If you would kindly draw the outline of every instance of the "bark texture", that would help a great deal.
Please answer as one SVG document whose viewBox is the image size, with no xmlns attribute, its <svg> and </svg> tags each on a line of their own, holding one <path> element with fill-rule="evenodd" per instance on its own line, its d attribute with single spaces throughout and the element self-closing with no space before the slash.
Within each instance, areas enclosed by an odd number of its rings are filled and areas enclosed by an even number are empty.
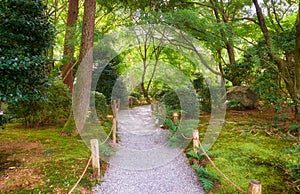
<svg viewBox="0 0 300 194">
<path fill-rule="evenodd" d="M 69 89 L 71 94 L 72 94 L 73 88 L 73 81 L 74 79 L 73 74 L 74 58 L 75 46 L 73 42 L 74 37 L 76 34 L 75 30 L 76 22 L 78 18 L 78 0 L 69 0 L 68 3 L 68 14 L 66 26 L 66 30 L 64 42 L 63 65 L 62 72 L 62 76 L 63 82 L 67 85 Z"/>
</svg>

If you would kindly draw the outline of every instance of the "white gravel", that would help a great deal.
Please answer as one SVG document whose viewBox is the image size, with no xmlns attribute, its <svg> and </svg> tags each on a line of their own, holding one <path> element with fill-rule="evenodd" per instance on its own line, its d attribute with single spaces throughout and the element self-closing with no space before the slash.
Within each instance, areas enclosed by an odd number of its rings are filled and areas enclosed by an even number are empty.
<svg viewBox="0 0 300 194">
<path fill-rule="evenodd" d="M 93 193 L 110 194 L 200 194 L 204 193 L 195 173 L 188 163 L 185 155 L 181 149 L 169 147 L 165 136 L 167 132 L 155 126 L 155 122 L 151 115 L 150 106 L 143 106 L 128 110 L 122 110 L 119 114 L 118 130 L 121 141 L 118 145 L 118 150 L 110 160 L 110 165 L 105 175 L 102 179 L 102 184 L 93 188 Z"/>
</svg>

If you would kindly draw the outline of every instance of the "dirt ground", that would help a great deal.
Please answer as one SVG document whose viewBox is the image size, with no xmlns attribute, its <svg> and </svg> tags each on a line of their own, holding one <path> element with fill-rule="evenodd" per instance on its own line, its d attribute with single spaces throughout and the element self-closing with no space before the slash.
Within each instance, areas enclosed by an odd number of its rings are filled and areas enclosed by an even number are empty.
<svg viewBox="0 0 300 194">
<path fill-rule="evenodd" d="M 42 159 L 43 147 L 40 141 L 30 142 L 20 139 L 12 142 L 11 143 L 7 142 L 0 142 L 0 191 L 11 191 L 20 189 L 25 188 L 29 189 L 34 187 L 39 184 L 43 181 L 41 173 L 40 175 L 41 170 L 37 167 L 34 166 L 37 161 Z M 32 166 L 32 169 L 27 167 Z M 26 164 L 26 167 L 23 165 Z"/>
</svg>

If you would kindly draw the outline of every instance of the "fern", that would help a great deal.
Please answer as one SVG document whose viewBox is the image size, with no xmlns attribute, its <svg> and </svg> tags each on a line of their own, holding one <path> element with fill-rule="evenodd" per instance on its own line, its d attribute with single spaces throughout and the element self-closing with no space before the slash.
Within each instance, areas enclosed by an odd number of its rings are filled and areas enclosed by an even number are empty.
<svg viewBox="0 0 300 194">
<path fill-rule="evenodd" d="M 194 159 L 200 160 L 199 155 L 198 154 L 193 151 L 195 150 L 189 150 L 191 151 L 187 152 L 187 155 L 191 157 L 192 158 L 196 158 Z M 190 158 L 189 157 L 189 159 L 190 159 Z"/>
<path fill-rule="evenodd" d="M 218 177 L 217 176 L 213 174 L 208 172 L 203 166 L 197 165 L 192 165 L 193 168 L 196 172 L 198 176 L 198 179 L 201 183 L 205 191 L 205 192 L 209 193 L 208 192 L 213 189 L 214 185 L 215 182 L 218 181 Z"/>
<path fill-rule="evenodd" d="M 199 148 L 198 149 L 198 153 L 196 153 L 192 150 L 188 152 L 187 153 L 188 157 L 189 156 L 191 157 L 188 159 L 194 158 L 198 160 L 199 161 L 201 161 L 205 159 L 205 155 L 203 151 Z M 211 154 L 208 150 L 208 145 L 203 145 L 203 147 L 206 152 L 206 154 L 210 155 Z"/>
<path fill-rule="evenodd" d="M 214 186 L 214 182 L 208 179 L 204 178 L 198 178 L 198 179 L 201 183 L 206 193 L 207 193 L 212 190 Z"/>
</svg>

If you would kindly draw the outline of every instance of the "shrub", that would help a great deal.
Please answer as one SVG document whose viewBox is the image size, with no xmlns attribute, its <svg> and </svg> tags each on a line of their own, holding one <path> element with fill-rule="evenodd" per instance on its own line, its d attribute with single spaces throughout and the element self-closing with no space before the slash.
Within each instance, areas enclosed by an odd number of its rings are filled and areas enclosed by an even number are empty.
<svg viewBox="0 0 300 194">
<path fill-rule="evenodd" d="M 131 92 L 130 96 L 137 98 L 135 99 L 140 99 L 141 95 L 139 92 L 134 91 L 132 92 Z"/>
<path fill-rule="evenodd" d="M 195 92 L 189 89 L 177 89 L 176 91 L 172 90 L 169 91 L 164 94 L 162 100 L 166 108 L 169 113 L 175 110 L 181 109 L 183 117 L 188 118 L 197 119 L 198 117 L 198 111 L 199 105 L 196 94 Z"/>
<path fill-rule="evenodd" d="M 68 117 L 71 105 L 71 98 L 69 93 L 69 89 L 65 86 L 61 80 L 51 80 L 49 86 L 43 88 L 41 92 L 41 98 L 38 100 L 24 100 L 16 102 L 12 102 L 12 101 L 8 103 L 8 114 L 15 118 L 23 118 L 23 124 L 27 127 L 35 127 L 47 124 L 54 123 L 62 119 L 66 119 Z"/>
<path fill-rule="evenodd" d="M 196 89 L 199 99 L 201 107 L 201 110 L 206 111 L 210 111 L 211 109 L 211 103 L 210 90 L 208 86 L 205 82 L 203 75 L 197 75 L 197 79 L 193 80 L 193 84 L 195 89 Z"/>
<path fill-rule="evenodd" d="M 93 91 L 91 94 L 91 101 L 90 106 L 92 110 L 95 108 L 98 118 L 103 119 L 105 119 L 107 116 L 108 112 L 108 108 L 106 102 L 106 98 L 103 93 Z M 96 116 L 95 114 L 94 116 Z"/>
</svg>

